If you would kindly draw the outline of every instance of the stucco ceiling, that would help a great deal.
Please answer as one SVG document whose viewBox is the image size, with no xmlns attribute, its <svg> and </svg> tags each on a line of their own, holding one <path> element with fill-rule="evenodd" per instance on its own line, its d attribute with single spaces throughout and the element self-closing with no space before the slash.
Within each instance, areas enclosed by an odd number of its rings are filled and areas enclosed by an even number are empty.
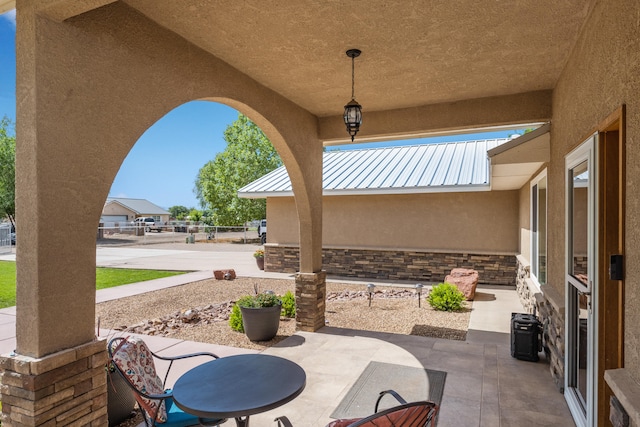
<svg viewBox="0 0 640 427">
<path fill-rule="evenodd" d="M 407 0 L 401 2 L 379 1 L 329 1 L 203 0 L 183 1 L 125 0 L 127 4 L 149 18 L 223 60 L 320 117 L 339 115 L 351 94 L 351 62 L 344 52 L 350 48 L 359 48 L 363 52 L 355 63 L 356 97 L 366 111 L 379 111 L 553 88 L 588 14 L 591 0 L 553 0 L 429 1 Z"/>
</svg>

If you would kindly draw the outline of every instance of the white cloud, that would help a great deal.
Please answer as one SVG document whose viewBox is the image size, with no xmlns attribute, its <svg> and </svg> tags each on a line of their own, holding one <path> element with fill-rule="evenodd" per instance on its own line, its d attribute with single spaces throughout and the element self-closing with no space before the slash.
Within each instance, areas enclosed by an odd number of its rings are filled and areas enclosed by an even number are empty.
<svg viewBox="0 0 640 427">
<path fill-rule="evenodd" d="M 15 29 L 16 23 L 16 10 L 14 9 L 0 15 L 0 19 L 1 18 L 11 23 Z"/>
</svg>

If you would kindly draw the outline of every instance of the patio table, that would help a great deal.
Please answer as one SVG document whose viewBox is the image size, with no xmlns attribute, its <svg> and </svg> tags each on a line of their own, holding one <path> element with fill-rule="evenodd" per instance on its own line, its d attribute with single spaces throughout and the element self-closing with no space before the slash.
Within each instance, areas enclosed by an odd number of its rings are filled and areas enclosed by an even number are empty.
<svg viewBox="0 0 640 427">
<path fill-rule="evenodd" d="M 225 357 L 202 364 L 188 371 L 177 380 L 173 388 L 173 398 L 176 405 L 184 411 L 202 418 L 235 418 L 238 427 L 249 427 L 249 415 L 267 411 L 280 406 L 292 400 L 302 392 L 306 384 L 306 373 L 299 365 L 284 358 L 261 354 L 244 354 Z"/>
</svg>

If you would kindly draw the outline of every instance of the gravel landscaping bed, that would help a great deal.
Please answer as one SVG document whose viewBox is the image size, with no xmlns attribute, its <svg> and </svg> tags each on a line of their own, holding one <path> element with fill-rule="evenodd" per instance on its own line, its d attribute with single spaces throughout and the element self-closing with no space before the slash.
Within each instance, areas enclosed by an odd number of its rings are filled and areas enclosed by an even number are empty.
<svg viewBox="0 0 640 427">
<path fill-rule="evenodd" d="M 100 320 L 100 327 L 222 345 L 260 350 L 270 346 L 292 335 L 295 331 L 295 320 L 282 318 L 277 336 L 269 342 L 250 342 L 244 334 L 231 330 L 228 323 L 228 316 L 233 303 L 241 296 L 253 293 L 256 283 L 260 291 L 271 290 L 281 296 L 288 290 L 294 292 L 296 282 L 292 279 L 237 278 L 233 280 L 206 280 L 101 303 L 96 305 L 96 315 Z M 425 299 L 427 292 L 423 292 L 420 309 L 415 291 L 404 288 L 378 286 L 370 307 L 367 293 L 362 285 L 327 282 L 326 322 L 328 326 L 373 331 L 416 335 L 459 340 L 465 340 L 472 304 L 466 303 L 463 311 L 455 313 L 436 311 L 431 308 Z"/>
</svg>

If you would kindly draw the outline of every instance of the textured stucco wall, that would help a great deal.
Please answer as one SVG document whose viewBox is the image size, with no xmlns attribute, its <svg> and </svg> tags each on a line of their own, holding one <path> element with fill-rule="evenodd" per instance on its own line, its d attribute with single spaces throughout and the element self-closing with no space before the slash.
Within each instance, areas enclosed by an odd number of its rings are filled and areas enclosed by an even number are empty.
<svg viewBox="0 0 640 427">
<path fill-rule="evenodd" d="M 519 191 L 498 191 L 490 192 L 420 194 L 416 195 L 324 196 L 323 233 L 323 246 L 330 247 L 405 249 L 424 249 L 459 252 L 500 253 L 514 254 L 518 251 Z M 297 229 L 294 206 L 291 198 L 268 198 L 269 243 L 296 244 Z"/>
<path fill-rule="evenodd" d="M 317 137 L 317 119 L 306 111 L 226 64 L 165 30 L 120 2 L 94 10 L 60 23 L 49 20 L 36 10 L 44 3 L 23 1 L 17 14 L 17 147 L 16 160 L 17 214 L 21 222 L 30 224 L 20 238 L 30 245 L 19 245 L 17 251 L 17 349 L 20 354 L 38 357 L 91 341 L 95 334 L 95 244 L 96 228 L 111 184 L 128 152 L 146 129 L 176 106 L 195 99 L 215 100 L 230 105 L 246 114 L 260 126 L 278 150 L 289 171 L 296 195 L 297 213 L 306 226 L 301 228 L 301 272 L 319 271 L 321 266 L 321 196 L 322 147 Z M 74 207 L 73 221 L 68 214 L 69 205 Z"/>
<path fill-rule="evenodd" d="M 583 141 L 609 115 L 622 105 L 626 103 L 626 162 L 625 249 L 626 253 L 624 363 L 635 380 L 640 382 L 640 331 L 637 327 L 640 323 L 640 210 L 640 77 L 640 5 L 637 0 L 597 1 L 554 92 L 551 149 L 551 163 L 549 169 L 549 229 L 554 230 L 549 240 L 549 259 L 557 262 L 549 262 L 549 282 L 560 294 L 564 294 L 564 263 L 557 260 L 564 260 L 564 220 L 565 206 L 564 173 L 564 156 Z"/>
</svg>

